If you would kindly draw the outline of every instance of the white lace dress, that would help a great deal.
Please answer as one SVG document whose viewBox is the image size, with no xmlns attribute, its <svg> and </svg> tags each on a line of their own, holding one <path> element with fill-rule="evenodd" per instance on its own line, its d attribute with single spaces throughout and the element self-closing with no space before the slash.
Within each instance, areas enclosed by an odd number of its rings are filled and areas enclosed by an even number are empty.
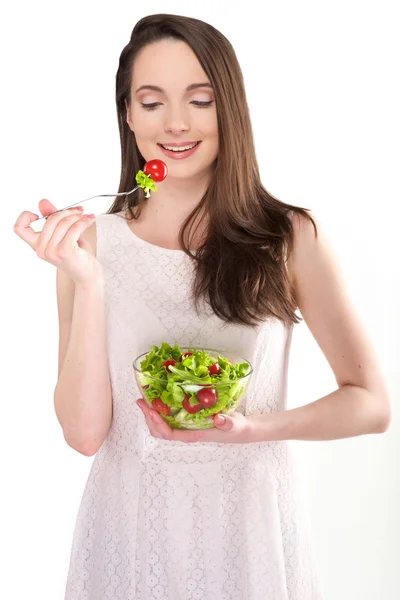
<svg viewBox="0 0 400 600">
<path fill-rule="evenodd" d="M 288 360 L 292 329 L 273 318 L 255 328 L 225 324 L 211 312 L 199 317 L 189 301 L 193 270 L 191 259 L 181 251 L 164 249 L 147 242 L 134 235 L 126 221 L 116 214 L 97 216 L 97 256 L 103 266 L 105 278 L 108 350 L 113 399 L 113 422 L 107 438 L 95 456 L 80 506 L 74 534 L 65 600 L 322 600 L 310 553 L 307 512 L 302 506 L 289 441 L 241 444 L 173 442 L 152 437 L 136 401 L 140 395 L 135 383 L 132 366 L 135 357 L 163 341 L 184 346 L 201 346 L 239 354 L 249 359 L 255 369 L 242 410 L 245 415 L 285 410 Z"/>
</svg>

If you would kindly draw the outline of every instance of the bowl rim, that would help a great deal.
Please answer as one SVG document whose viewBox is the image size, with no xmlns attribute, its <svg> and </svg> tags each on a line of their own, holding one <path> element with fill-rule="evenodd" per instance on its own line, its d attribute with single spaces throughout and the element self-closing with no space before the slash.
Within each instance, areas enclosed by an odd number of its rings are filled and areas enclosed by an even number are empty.
<svg viewBox="0 0 400 600">
<path fill-rule="evenodd" d="M 248 360 L 243 357 L 239 356 L 240 362 L 246 362 L 250 367 L 250 371 L 244 376 L 238 379 L 232 380 L 227 381 L 229 382 L 219 382 L 204 384 L 197 384 L 193 383 L 193 385 L 202 385 L 202 387 L 215 387 L 225 385 L 231 385 L 238 382 L 243 382 L 250 377 L 253 373 L 253 367 L 249 360 Z M 216 349 L 206 348 L 193 346 L 189 347 L 181 346 L 180 347 L 183 352 L 188 351 L 195 350 L 199 350 L 207 352 L 207 353 L 212 352 L 224 357 L 223 351 L 220 351 Z M 135 363 L 140 362 L 139 359 L 140 359 L 148 354 L 151 350 L 138 355 L 133 361 L 132 366 L 136 373 L 144 375 L 143 371 L 142 371 L 135 366 Z M 168 380 L 156 378 L 150 375 L 145 375 L 145 377 L 154 381 L 161 382 L 165 384 Z M 227 352 L 227 355 L 235 353 Z M 179 381 L 175 383 L 179 385 Z"/>
</svg>

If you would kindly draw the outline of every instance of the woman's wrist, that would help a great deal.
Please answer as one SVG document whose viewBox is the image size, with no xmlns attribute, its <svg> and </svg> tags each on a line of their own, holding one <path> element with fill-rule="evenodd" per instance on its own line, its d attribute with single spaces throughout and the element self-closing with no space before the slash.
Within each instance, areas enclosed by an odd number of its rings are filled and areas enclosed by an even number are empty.
<svg viewBox="0 0 400 600">
<path fill-rule="evenodd" d="M 272 434 L 273 431 L 271 415 L 270 413 L 266 414 L 258 414 L 246 415 L 248 422 L 248 434 L 249 442 L 260 442 L 271 441 L 275 438 Z"/>
</svg>

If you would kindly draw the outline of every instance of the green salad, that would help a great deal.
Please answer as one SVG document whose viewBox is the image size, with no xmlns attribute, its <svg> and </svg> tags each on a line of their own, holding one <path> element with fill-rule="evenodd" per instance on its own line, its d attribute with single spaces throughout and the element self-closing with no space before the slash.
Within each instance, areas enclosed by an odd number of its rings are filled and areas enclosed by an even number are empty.
<svg viewBox="0 0 400 600">
<path fill-rule="evenodd" d="M 140 362 L 140 369 L 136 368 L 138 381 L 146 399 L 171 427 L 185 429 L 203 429 L 215 426 L 211 415 L 221 412 L 228 414 L 234 411 L 246 390 L 252 369 L 248 362 L 231 363 L 229 359 L 219 355 L 213 356 L 205 350 L 197 349 L 182 350 L 178 345 L 172 346 L 163 341 L 160 347 L 154 345 Z"/>
<path fill-rule="evenodd" d="M 143 188 L 145 192 L 145 196 L 147 199 L 150 195 L 150 190 L 155 191 L 157 191 L 157 187 L 155 184 L 153 179 L 141 170 L 140 169 L 137 173 L 135 178 L 138 185 L 138 186 Z"/>
</svg>

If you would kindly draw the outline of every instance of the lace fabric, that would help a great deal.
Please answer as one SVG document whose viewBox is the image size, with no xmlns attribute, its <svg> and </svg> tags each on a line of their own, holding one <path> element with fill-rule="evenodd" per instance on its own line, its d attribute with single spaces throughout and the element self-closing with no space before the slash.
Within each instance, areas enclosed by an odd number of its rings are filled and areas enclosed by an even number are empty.
<svg viewBox="0 0 400 600">
<path fill-rule="evenodd" d="M 245 403 L 238 409 L 244 414 L 267 413 L 286 409 L 287 372 L 292 329 L 276 319 L 270 319 L 254 328 L 224 323 L 206 307 L 199 316 L 189 300 L 193 275 L 192 261 L 183 251 L 160 248 L 137 237 L 118 214 L 97 216 L 97 255 L 104 268 L 108 355 L 113 398 L 113 420 L 108 436 L 94 459 L 79 509 L 73 540 L 65 600 L 322 600 L 312 560 L 308 520 L 290 442 L 272 442 L 241 444 L 172 442 L 152 437 L 136 401 L 140 395 L 134 379 L 132 363 L 137 355 L 164 341 L 183 346 L 200 346 L 238 354 L 250 360 L 254 368 Z"/>
</svg>

